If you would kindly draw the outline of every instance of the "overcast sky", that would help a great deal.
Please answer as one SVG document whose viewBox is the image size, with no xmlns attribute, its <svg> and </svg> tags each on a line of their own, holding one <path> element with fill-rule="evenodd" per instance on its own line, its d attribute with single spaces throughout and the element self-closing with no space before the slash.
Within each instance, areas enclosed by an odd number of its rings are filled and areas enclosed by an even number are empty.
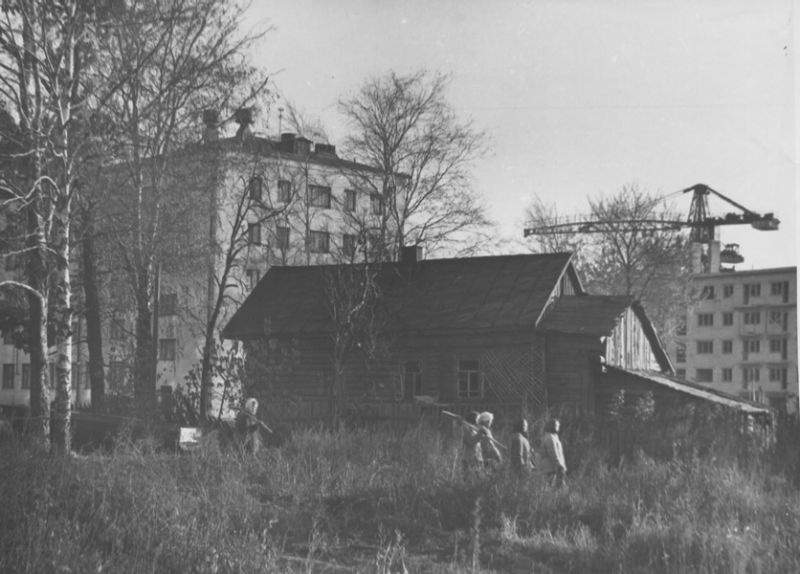
<svg viewBox="0 0 800 574">
<path fill-rule="evenodd" d="M 335 105 L 339 98 L 356 91 L 364 78 L 391 70 L 401 73 L 426 68 L 452 74 L 449 99 L 460 116 L 488 134 L 492 152 L 474 165 L 475 184 L 505 236 L 517 241 L 522 239 L 522 213 L 534 193 L 555 204 L 561 214 L 584 213 L 588 199 L 610 194 L 633 180 L 656 194 L 667 194 L 703 182 L 758 213 L 773 212 L 782 221 L 780 232 L 762 232 L 743 225 L 721 227 L 722 243 L 739 242 L 745 261 L 738 269 L 796 265 L 797 184 L 795 94 L 798 89 L 794 39 L 800 27 L 793 19 L 793 0 L 616 1 L 422 0 L 254 0 L 251 23 L 265 23 L 275 27 L 259 47 L 257 62 L 274 72 L 274 83 L 281 95 L 306 114 L 321 121 L 335 145 L 345 134 Z M 262 118 L 272 132 L 278 130 L 276 105 L 269 117 Z M 736 209 L 711 199 L 712 215 Z M 688 213 L 690 198 L 687 194 L 672 205 L 683 213 Z"/>
</svg>

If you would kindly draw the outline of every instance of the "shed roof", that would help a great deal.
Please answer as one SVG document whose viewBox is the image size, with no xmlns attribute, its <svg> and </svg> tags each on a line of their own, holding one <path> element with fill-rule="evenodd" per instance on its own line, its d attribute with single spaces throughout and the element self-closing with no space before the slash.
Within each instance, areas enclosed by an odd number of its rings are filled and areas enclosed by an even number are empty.
<svg viewBox="0 0 800 574">
<path fill-rule="evenodd" d="M 644 371 L 607 366 L 608 370 L 615 370 L 633 375 L 646 381 L 660 385 L 685 394 L 739 410 L 748 414 L 757 415 L 769 415 L 772 411 L 763 405 L 701 385 L 652 371 Z"/>
<path fill-rule="evenodd" d="M 535 327 L 562 277 L 570 267 L 571 253 L 557 253 L 426 260 L 414 262 L 381 264 L 377 275 L 388 332 L 433 331 L 468 329 L 514 329 Z M 337 275 L 337 271 L 354 267 L 325 265 L 304 267 L 274 267 L 269 270 L 223 330 L 223 337 L 243 339 L 263 336 L 266 328 L 273 334 L 325 333 L 333 330 L 326 287 Z"/>
</svg>

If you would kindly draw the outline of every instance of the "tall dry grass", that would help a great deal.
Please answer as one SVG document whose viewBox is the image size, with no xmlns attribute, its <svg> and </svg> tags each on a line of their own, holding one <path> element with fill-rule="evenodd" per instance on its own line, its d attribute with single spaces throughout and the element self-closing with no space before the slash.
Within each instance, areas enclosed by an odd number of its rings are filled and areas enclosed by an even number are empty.
<svg viewBox="0 0 800 574">
<path fill-rule="evenodd" d="M 120 444 L 113 453 L 61 458 L 38 453 L 19 444 L 4 445 L 0 454 L 0 572 L 396 572 L 404 567 L 410 572 L 800 572 L 800 495 L 783 445 L 749 442 L 719 420 L 707 425 L 708 413 L 693 413 L 667 432 L 661 420 L 641 421 L 621 431 L 636 434 L 624 453 L 610 452 L 594 422 L 564 417 L 564 440 L 570 473 L 566 489 L 549 488 L 539 476 L 521 479 L 505 471 L 481 478 L 464 476 L 459 461 L 459 440 L 451 433 L 427 424 L 408 429 L 296 430 L 282 447 L 265 449 L 253 458 L 221 449 L 211 441 L 193 454 L 180 456 L 157 451 L 148 440 Z"/>
</svg>

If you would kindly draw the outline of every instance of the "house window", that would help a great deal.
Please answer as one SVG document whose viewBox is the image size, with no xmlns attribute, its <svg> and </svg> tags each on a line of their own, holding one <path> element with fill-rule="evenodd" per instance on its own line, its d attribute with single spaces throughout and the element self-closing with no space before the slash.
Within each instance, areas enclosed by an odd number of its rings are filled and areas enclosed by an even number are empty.
<svg viewBox="0 0 800 574">
<path fill-rule="evenodd" d="M 290 232 L 290 228 L 283 226 L 276 226 L 276 239 L 277 247 L 282 250 L 285 250 L 289 248 Z"/>
<path fill-rule="evenodd" d="M 713 320 L 714 316 L 713 313 L 701 313 L 697 315 L 698 322 L 698 326 L 704 327 L 705 326 L 713 326 Z"/>
<path fill-rule="evenodd" d="M 678 368 L 680 369 L 676 369 L 676 377 L 683 379 L 685 379 L 685 374 L 686 372 L 684 368 Z"/>
<path fill-rule="evenodd" d="M 756 325 L 760 324 L 761 320 L 761 313 L 758 311 L 748 311 L 744 313 L 744 325 Z"/>
<path fill-rule="evenodd" d="M 731 340 L 723 340 L 722 343 L 722 353 L 725 354 L 732 354 L 733 350 L 733 341 Z"/>
<path fill-rule="evenodd" d="M 734 294 L 734 285 L 730 284 L 725 284 L 727 285 L 723 285 L 723 297 L 725 298 L 729 298 L 733 296 Z"/>
<path fill-rule="evenodd" d="M 126 364 L 121 361 L 112 361 L 109 366 L 109 388 L 115 390 L 123 390 L 127 383 L 128 375 L 128 369 Z"/>
<path fill-rule="evenodd" d="M 684 315 L 679 321 L 676 330 L 678 336 L 685 336 L 687 332 L 686 321 L 686 316 Z"/>
<path fill-rule="evenodd" d="M 722 382 L 732 382 L 733 377 L 732 372 L 733 374 L 733 369 L 731 368 L 722 368 L 721 371 L 721 376 Z"/>
<path fill-rule="evenodd" d="M 291 185 L 290 181 L 286 180 L 278 180 L 278 202 L 283 203 L 289 203 L 291 199 Z"/>
<path fill-rule="evenodd" d="M 722 322 L 724 326 L 732 326 L 733 324 L 733 317 L 734 317 L 732 312 L 723 312 L 722 315 Z"/>
<path fill-rule="evenodd" d="M 15 363 L 3 364 L 2 381 L 2 388 L 6 390 L 10 389 L 14 389 L 15 367 Z"/>
<path fill-rule="evenodd" d="M 342 250 L 344 255 L 348 257 L 354 257 L 356 249 L 357 236 L 352 234 L 343 234 Z"/>
<path fill-rule="evenodd" d="M 702 288 L 701 299 L 715 299 L 715 287 L 712 285 L 707 285 Z"/>
<path fill-rule="evenodd" d="M 31 367 L 32 366 L 28 363 L 22 365 L 21 378 L 21 389 L 25 390 L 30 389 Z"/>
<path fill-rule="evenodd" d="M 258 283 L 260 279 L 260 269 L 247 269 L 246 274 L 247 272 L 247 281 L 249 289 L 254 289 Z"/>
<path fill-rule="evenodd" d="M 257 223 L 249 223 L 247 230 L 247 238 L 248 244 L 253 245 L 257 245 L 261 244 L 261 224 Z"/>
<path fill-rule="evenodd" d="M 177 293 L 169 293 L 167 294 L 162 294 L 159 303 L 159 316 L 173 316 L 177 314 Z"/>
<path fill-rule="evenodd" d="M 314 253 L 328 253 L 330 244 L 329 237 L 329 233 L 326 231 L 309 231 L 309 250 Z"/>
<path fill-rule="evenodd" d="M 248 192 L 250 200 L 259 201 L 262 199 L 263 189 L 263 179 L 258 176 L 251 178 L 248 183 Z"/>
<path fill-rule="evenodd" d="M 12 345 L 13 343 L 13 330 L 10 328 L 3 332 L 3 344 L 8 345 Z"/>
<path fill-rule="evenodd" d="M 356 209 L 356 190 L 346 189 L 344 199 L 344 209 L 347 211 L 354 212 Z"/>
<path fill-rule="evenodd" d="M 422 371 L 420 361 L 407 361 L 404 363 L 403 378 L 403 394 L 402 398 L 409 400 L 418 395 L 422 395 Z"/>
<path fill-rule="evenodd" d="M 746 367 L 742 369 L 743 377 L 743 382 L 746 389 L 749 382 L 760 382 L 760 371 L 758 367 Z"/>
<path fill-rule="evenodd" d="M 372 193 L 370 197 L 371 206 L 371 210 L 373 214 L 379 215 L 384 213 L 384 199 L 382 195 L 376 193 Z"/>
<path fill-rule="evenodd" d="M 331 208 L 331 188 L 326 186 L 310 185 L 309 188 L 309 204 L 314 207 Z"/>
<path fill-rule="evenodd" d="M 698 382 L 713 382 L 713 369 L 707 368 L 697 368 L 696 373 L 695 380 Z"/>
<path fill-rule="evenodd" d="M 686 362 L 686 347 L 684 343 L 680 343 L 676 345 L 676 362 L 681 363 Z"/>
<path fill-rule="evenodd" d="M 478 360 L 459 360 L 458 363 L 457 395 L 459 399 L 479 399 L 483 397 L 483 390 L 482 379 L 480 369 L 480 364 Z"/>
<path fill-rule="evenodd" d="M 166 361 L 176 361 L 176 339 L 172 338 L 159 339 L 159 360 Z"/>
<path fill-rule="evenodd" d="M 709 340 L 704 340 L 702 341 L 697 341 L 697 354 L 709 354 L 713 353 L 713 341 Z"/>
</svg>

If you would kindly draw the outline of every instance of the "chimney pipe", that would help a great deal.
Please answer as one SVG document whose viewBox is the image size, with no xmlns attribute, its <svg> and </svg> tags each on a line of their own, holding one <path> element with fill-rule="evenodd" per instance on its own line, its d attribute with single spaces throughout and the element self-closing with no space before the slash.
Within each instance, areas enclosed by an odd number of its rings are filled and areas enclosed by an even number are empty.
<svg viewBox="0 0 800 574">
<path fill-rule="evenodd" d="M 214 109 L 205 109 L 202 117 L 205 127 L 203 132 L 202 141 L 205 143 L 217 142 L 219 138 L 219 112 Z"/>
<path fill-rule="evenodd" d="M 252 138 L 252 133 L 250 126 L 253 122 L 254 111 L 252 107 L 245 108 L 241 108 L 235 111 L 234 119 L 239 125 L 236 135 L 236 138 L 242 140 Z"/>
</svg>

